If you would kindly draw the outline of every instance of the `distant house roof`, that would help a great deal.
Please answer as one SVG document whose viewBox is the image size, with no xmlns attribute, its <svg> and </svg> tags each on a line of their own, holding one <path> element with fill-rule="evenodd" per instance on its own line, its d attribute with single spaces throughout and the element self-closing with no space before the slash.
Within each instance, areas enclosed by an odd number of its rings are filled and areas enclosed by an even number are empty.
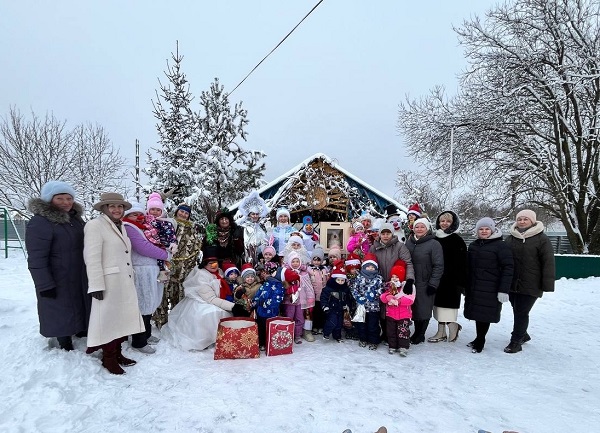
<svg viewBox="0 0 600 433">
<path fill-rule="evenodd" d="M 368 211 L 376 216 L 385 214 L 392 206 L 406 213 L 407 209 L 396 201 L 338 165 L 334 160 L 322 153 L 318 153 L 303 161 L 258 190 L 259 195 L 267 202 L 273 217 L 278 207 L 287 207 L 292 215 L 292 222 L 301 220 L 303 215 L 309 214 L 318 220 L 329 221 L 349 220 L 358 216 L 363 211 Z M 230 207 L 230 210 L 238 210 L 239 202 Z"/>
</svg>

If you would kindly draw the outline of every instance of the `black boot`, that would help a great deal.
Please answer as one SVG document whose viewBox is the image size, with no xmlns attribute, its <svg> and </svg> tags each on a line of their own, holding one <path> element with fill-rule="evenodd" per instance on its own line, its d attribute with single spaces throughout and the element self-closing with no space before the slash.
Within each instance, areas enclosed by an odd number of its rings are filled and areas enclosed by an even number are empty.
<svg viewBox="0 0 600 433">
<path fill-rule="evenodd" d="M 66 351 L 70 351 L 74 350 L 74 347 L 72 341 L 72 337 L 70 336 L 66 336 L 64 337 L 57 337 L 57 340 L 61 349 Z"/>
<path fill-rule="evenodd" d="M 415 330 L 413 334 L 410 339 L 411 343 L 414 345 L 422 343 L 426 340 L 424 336 L 427 325 L 429 321 L 428 320 L 422 321 L 424 320 L 416 320 L 414 321 L 415 325 Z"/>
</svg>

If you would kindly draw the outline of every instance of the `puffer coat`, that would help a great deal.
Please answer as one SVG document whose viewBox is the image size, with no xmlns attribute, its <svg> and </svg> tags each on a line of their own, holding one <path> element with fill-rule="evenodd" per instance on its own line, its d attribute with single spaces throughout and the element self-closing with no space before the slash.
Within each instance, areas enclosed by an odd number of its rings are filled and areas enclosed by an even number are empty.
<svg viewBox="0 0 600 433">
<path fill-rule="evenodd" d="M 488 239 L 477 239 L 470 244 L 468 250 L 468 284 L 465 296 L 464 313 L 465 318 L 481 322 L 499 323 L 502 305 L 497 298 L 498 292 L 508 293 L 510 289 L 514 271 L 513 258 L 510 247 L 503 241 L 501 232 L 497 229 Z"/>
</svg>

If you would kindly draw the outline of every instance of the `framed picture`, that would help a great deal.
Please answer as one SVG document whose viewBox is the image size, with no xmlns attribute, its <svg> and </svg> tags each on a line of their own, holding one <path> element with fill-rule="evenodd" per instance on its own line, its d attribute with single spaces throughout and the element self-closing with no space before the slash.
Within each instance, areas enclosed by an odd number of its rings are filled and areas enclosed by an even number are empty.
<svg viewBox="0 0 600 433">
<path fill-rule="evenodd" d="M 330 248 L 337 245 L 340 249 L 342 254 L 347 254 L 346 247 L 348 240 L 349 240 L 351 224 L 348 222 L 319 222 L 320 234 L 319 232 L 320 240 L 320 244 L 326 254 L 328 253 Z"/>
</svg>

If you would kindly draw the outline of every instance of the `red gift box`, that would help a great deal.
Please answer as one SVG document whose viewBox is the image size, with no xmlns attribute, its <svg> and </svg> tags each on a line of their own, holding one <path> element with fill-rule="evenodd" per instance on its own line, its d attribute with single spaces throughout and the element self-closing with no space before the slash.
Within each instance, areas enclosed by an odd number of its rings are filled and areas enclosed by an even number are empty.
<svg viewBox="0 0 600 433">
<path fill-rule="evenodd" d="M 293 350 L 294 336 L 294 321 L 286 317 L 274 317 L 268 319 L 266 324 L 267 332 L 266 352 L 267 356 L 271 356 L 291 354 Z"/>
<path fill-rule="evenodd" d="M 236 359 L 259 358 L 258 329 L 257 324 L 251 318 L 235 317 L 228 317 L 220 320 L 218 328 L 215 348 L 214 359 Z"/>
</svg>

